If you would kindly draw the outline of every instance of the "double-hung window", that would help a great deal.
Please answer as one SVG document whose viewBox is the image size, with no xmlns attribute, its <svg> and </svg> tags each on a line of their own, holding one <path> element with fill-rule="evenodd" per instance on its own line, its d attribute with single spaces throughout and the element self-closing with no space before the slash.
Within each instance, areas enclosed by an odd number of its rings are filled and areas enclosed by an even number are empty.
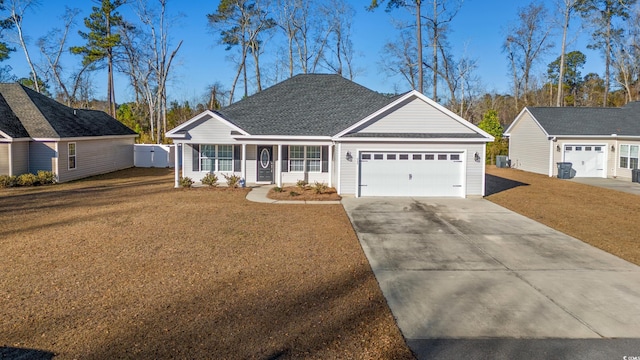
<svg viewBox="0 0 640 360">
<path fill-rule="evenodd" d="M 619 164 L 620 168 L 633 169 L 637 169 L 639 164 L 638 163 L 639 154 L 640 146 L 638 145 L 630 145 L 624 144 L 620 145 L 619 156 Z"/>
<path fill-rule="evenodd" d="M 68 168 L 69 170 L 76 169 L 76 143 L 68 143 Z"/>
<path fill-rule="evenodd" d="M 321 146 L 306 146 L 306 150 L 307 172 L 321 172 Z"/>
<path fill-rule="evenodd" d="M 233 171 L 233 145 L 218 145 L 218 171 Z"/>
<path fill-rule="evenodd" d="M 305 146 L 291 145 L 289 148 L 289 172 L 322 172 L 322 161 L 321 146 Z"/>
<path fill-rule="evenodd" d="M 202 144 L 200 146 L 199 157 L 200 171 L 205 172 L 228 172 L 233 171 L 233 145 L 212 145 Z"/>
<path fill-rule="evenodd" d="M 290 172 L 303 172 L 304 170 L 305 159 L 304 150 L 305 146 L 293 146 L 293 145 L 289 147 L 290 155 L 289 153 L 290 165 Z"/>
<path fill-rule="evenodd" d="M 216 146 L 215 145 L 200 145 L 200 171 L 212 172 L 217 170 L 215 168 Z"/>
</svg>

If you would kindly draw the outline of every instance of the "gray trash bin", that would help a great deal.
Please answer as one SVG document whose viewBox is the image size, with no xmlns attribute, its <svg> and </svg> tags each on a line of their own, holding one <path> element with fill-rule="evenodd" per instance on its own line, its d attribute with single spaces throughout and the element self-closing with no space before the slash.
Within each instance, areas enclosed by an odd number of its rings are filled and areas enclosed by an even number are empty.
<svg viewBox="0 0 640 360">
<path fill-rule="evenodd" d="M 568 162 L 558 162 L 557 165 L 558 169 L 558 173 L 557 177 L 561 179 L 570 179 L 571 175 L 572 163 Z"/>
<path fill-rule="evenodd" d="M 496 167 L 499 168 L 505 168 L 507 167 L 508 157 L 509 156 L 501 155 L 497 155 L 496 158 Z"/>
<path fill-rule="evenodd" d="M 640 169 L 632 169 L 632 182 L 639 183 L 640 183 Z"/>
</svg>

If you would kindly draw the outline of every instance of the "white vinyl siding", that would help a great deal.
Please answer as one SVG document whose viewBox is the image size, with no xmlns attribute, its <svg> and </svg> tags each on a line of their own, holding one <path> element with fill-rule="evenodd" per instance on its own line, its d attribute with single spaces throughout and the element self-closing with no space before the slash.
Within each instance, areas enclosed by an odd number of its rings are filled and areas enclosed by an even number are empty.
<svg viewBox="0 0 640 360">
<path fill-rule="evenodd" d="M 9 147 L 12 145 L 8 143 L 0 143 L 0 175 L 13 175 L 10 170 L 9 153 Z"/>
<path fill-rule="evenodd" d="M 361 133 L 473 133 L 474 131 L 428 104 L 422 100 L 414 97 L 387 112 L 382 114 L 368 123 L 360 127 L 357 131 Z"/>
<path fill-rule="evenodd" d="M 528 112 L 523 112 L 516 125 L 511 131 L 509 139 L 509 155 L 512 167 L 522 170 L 547 175 L 549 175 L 550 147 L 548 137 L 537 124 Z"/>
<path fill-rule="evenodd" d="M 68 142 L 60 142 L 58 146 L 59 153 L 58 156 L 58 177 L 60 182 L 64 182 L 133 167 L 134 158 L 133 151 L 134 138 L 128 137 L 129 138 L 96 140 L 82 140 L 74 141 L 76 144 L 76 163 L 77 165 L 75 170 L 68 170 Z M 49 159 L 50 164 L 54 159 Z"/>
<path fill-rule="evenodd" d="M 11 151 L 12 157 L 12 161 L 13 173 L 14 175 L 18 174 L 29 173 L 29 142 L 25 141 L 20 142 L 16 142 L 11 145 L 12 147 Z"/>
<path fill-rule="evenodd" d="M 58 169 L 53 165 L 57 160 L 58 156 L 56 153 L 56 142 L 48 142 L 32 141 L 29 145 L 29 172 L 36 174 L 39 170 L 52 171 L 57 173 Z"/>
<path fill-rule="evenodd" d="M 351 143 L 345 142 L 340 144 L 340 153 L 336 155 L 340 157 L 340 193 L 343 195 L 356 195 L 358 168 L 358 157 L 359 151 L 399 152 L 403 150 L 408 153 L 415 152 L 426 152 L 430 151 L 439 152 L 445 151 L 456 152 L 466 152 L 466 157 L 464 160 L 466 164 L 466 174 L 465 179 L 466 192 L 465 196 L 482 196 L 484 191 L 483 166 L 482 162 L 476 162 L 474 158 L 475 151 L 482 156 L 485 143 L 474 143 L 470 144 L 460 143 L 376 143 L 372 142 L 364 143 Z M 351 153 L 353 158 L 352 161 L 345 160 L 347 152 Z"/>
<path fill-rule="evenodd" d="M 231 136 L 232 129 L 223 122 L 205 115 L 205 117 L 191 124 L 186 130 L 190 136 L 189 143 L 215 144 L 235 143 L 236 142 Z"/>
</svg>

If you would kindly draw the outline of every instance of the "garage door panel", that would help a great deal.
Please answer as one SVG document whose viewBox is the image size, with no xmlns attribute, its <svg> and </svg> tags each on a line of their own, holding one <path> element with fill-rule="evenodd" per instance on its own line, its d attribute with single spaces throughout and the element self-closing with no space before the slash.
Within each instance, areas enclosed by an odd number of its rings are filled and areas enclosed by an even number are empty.
<svg viewBox="0 0 640 360">
<path fill-rule="evenodd" d="M 462 158 L 462 153 L 430 153 L 431 157 L 426 157 L 427 153 L 373 153 L 365 152 L 360 155 L 360 196 L 390 196 L 443 197 L 464 197 L 463 177 L 465 163 L 461 160 L 452 160 L 451 154 L 458 159 Z M 438 155 L 446 156 L 446 160 L 438 160 Z"/>
<path fill-rule="evenodd" d="M 572 163 L 572 168 L 575 172 L 575 177 L 605 177 L 605 153 L 606 145 L 602 144 L 603 145 L 564 145 L 564 161 Z"/>
</svg>

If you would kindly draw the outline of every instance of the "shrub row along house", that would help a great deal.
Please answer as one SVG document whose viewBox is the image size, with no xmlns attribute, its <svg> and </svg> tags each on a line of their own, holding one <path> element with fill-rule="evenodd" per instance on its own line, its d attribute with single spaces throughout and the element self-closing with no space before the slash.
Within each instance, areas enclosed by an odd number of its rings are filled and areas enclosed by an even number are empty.
<svg viewBox="0 0 640 360">
<path fill-rule="evenodd" d="M 206 111 L 167 133 L 182 150 L 182 168 L 175 169 L 175 185 L 179 187 L 179 175 L 199 181 L 208 173 L 240 176 L 249 184 L 294 184 L 298 181 L 323 182 L 337 190 L 340 195 L 371 196 L 445 196 L 460 197 L 484 195 L 485 155 L 486 143 L 494 140 L 492 136 L 416 91 L 397 96 L 385 96 L 336 75 L 311 74 L 298 75 L 218 111 Z"/>
<path fill-rule="evenodd" d="M 557 162 L 571 162 L 574 176 L 582 177 L 619 178 L 631 180 L 632 176 L 631 170 L 638 168 L 640 141 L 640 102 L 632 102 L 621 108 L 590 108 L 528 107 L 523 110 L 505 132 L 509 139 L 509 155 L 512 167 L 531 172 L 554 176 L 558 173 Z"/>
<path fill-rule="evenodd" d="M 59 183 L 126 168 L 133 167 L 133 145 L 137 134 L 112 117 L 101 111 L 73 109 L 19 84 L 0 84 L 0 175 L 19 175 L 25 173 L 35 173 L 39 170 L 50 171 L 56 174 Z"/>
</svg>

